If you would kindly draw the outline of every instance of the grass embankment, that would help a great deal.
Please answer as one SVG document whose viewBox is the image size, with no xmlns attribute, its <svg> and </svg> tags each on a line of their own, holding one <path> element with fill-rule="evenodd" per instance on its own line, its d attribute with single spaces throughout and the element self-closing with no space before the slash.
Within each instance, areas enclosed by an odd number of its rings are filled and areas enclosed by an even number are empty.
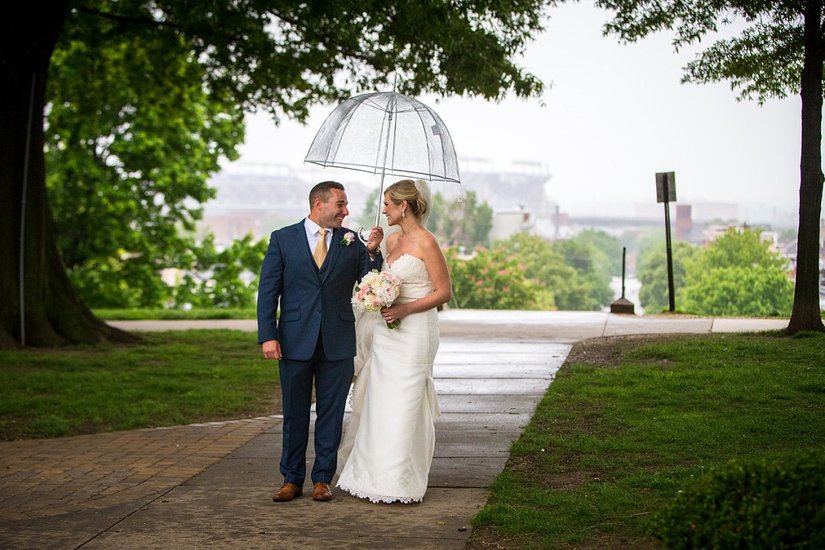
<svg viewBox="0 0 825 550">
<path fill-rule="evenodd" d="M 209 308 L 201 308 L 189 310 L 175 309 L 151 309 L 136 308 L 132 309 L 96 309 L 92 312 L 101 319 L 106 320 L 189 320 L 212 319 L 256 319 L 256 313 L 255 308 L 237 309 Z"/>
<path fill-rule="evenodd" d="M 510 460 L 494 484 L 489 502 L 476 518 L 470 548 L 658 548 L 658 541 L 648 534 L 652 517 L 686 485 L 732 459 L 753 460 L 794 455 L 804 451 L 825 453 L 825 335 L 804 334 L 794 338 L 777 335 L 716 335 L 597 339 L 576 344 L 522 437 L 513 446 Z"/>
<path fill-rule="evenodd" d="M 143 334 L 140 344 L 83 346 L 7 351 L 0 351 L 0 440 L 61 436 L 274 414 L 278 390 L 277 362 L 263 360 L 254 334 L 224 329 Z"/>
</svg>

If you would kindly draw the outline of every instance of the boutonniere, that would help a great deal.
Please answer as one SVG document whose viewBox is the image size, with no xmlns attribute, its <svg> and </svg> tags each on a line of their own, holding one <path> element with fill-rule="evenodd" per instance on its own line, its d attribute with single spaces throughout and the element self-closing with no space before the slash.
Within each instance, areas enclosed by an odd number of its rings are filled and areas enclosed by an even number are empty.
<svg viewBox="0 0 825 550">
<path fill-rule="evenodd" d="M 345 246 L 349 246 L 353 241 L 355 237 L 353 232 L 347 232 L 343 237 L 341 241 L 341 245 Z"/>
</svg>

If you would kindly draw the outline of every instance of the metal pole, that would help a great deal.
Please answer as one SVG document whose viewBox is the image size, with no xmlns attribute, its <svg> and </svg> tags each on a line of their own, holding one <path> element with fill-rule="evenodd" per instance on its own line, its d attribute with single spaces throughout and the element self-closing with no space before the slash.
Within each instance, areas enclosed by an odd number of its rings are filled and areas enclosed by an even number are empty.
<svg viewBox="0 0 825 550">
<path fill-rule="evenodd" d="M 394 91 L 389 100 L 385 111 L 386 115 L 386 136 L 384 144 L 385 148 L 381 166 L 381 175 L 378 199 L 377 209 L 375 217 L 375 226 L 379 226 L 383 200 L 384 184 L 386 173 L 386 167 L 390 141 L 391 137 L 391 131 L 394 140 L 394 133 L 395 127 L 393 123 L 397 100 Z M 364 228 L 360 227 L 358 232 L 358 236 L 364 243 L 368 243 L 368 238 L 363 235 Z M 376 152 L 376 160 L 380 154 L 380 147 Z"/>
<path fill-rule="evenodd" d="M 626 247 L 623 247 L 622 264 L 622 285 L 621 298 L 625 298 L 625 284 L 626 262 Z"/>
<path fill-rule="evenodd" d="M 669 310 L 671 313 L 675 312 L 674 284 L 673 271 L 671 237 L 670 224 L 669 203 L 666 196 L 664 203 L 665 215 L 666 243 L 667 261 L 668 284 L 669 298 Z"/>
<path fill-rule="evenodd" d="M 23 180 L 21 202 L 20 239 L 19 262 L 19 298 L 20 320 L 20 338 L 21 346 L 26 347 L 25 316 L 25 290 L 24 286 L 25 276 L 25 240 L 27 189 L 31 133 L 33 122 L 34 97 L 36 82 L 36 73 L 33 73 L 31 84 L 24 157 Z"/>
<path fill-rule="evenodd" d="M 387 116 L 387 131 L 385 145 L 384 157 L 382 163 L 381 179 L 378 200 L 378 208 L 375 219 L 375 226 L 379 225 L 381 212 L 381 206 L 383 203 L 384 181 L 386 172 L 386 166 L 389 149 L 389 145 L 391 136 L 394 144 L 396 126 L 394 123 L 394 117 L 396 106 L 396 99 L 394 91 L 393 94 L 388 102 L 386 114 Z"/>
</svg>

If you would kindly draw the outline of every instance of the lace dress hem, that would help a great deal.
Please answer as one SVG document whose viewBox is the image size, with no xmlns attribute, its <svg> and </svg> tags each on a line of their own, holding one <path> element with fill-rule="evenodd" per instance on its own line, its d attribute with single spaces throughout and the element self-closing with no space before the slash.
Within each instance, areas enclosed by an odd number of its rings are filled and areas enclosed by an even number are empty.
<svg viewBox="0 0 825 550">
<path fill-rule="evenodd" d="M 403 497 L 383 495 L 376 495 L 362 492 L 346 485 L 338 484 L 338 487 L 356 497 L 359 498 L 371 501 L 373 503 L 394 503 L 409 504 L 418 503 L 423 501 L 423 497 Z"/>
</svg>

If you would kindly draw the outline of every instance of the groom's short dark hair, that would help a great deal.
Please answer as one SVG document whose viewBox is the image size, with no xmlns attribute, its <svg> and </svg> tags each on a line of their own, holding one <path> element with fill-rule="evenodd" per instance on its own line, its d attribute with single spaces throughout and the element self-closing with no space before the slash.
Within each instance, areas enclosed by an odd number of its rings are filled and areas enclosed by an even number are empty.
<svg viewBox="0 0 825 550">
<path fill-rule="evenodd" d="M 343 191 L 345 190 L 343 184 L 335 181 L 324 181 L 315 185 L 311 190 L 309 196 L 309 204 L 310 210 L 312 210 L 314 201 L 319 198 L 323 203 L 328 200 L 331 193 L 331 189 L 339 189 Z"/>
</svg>

